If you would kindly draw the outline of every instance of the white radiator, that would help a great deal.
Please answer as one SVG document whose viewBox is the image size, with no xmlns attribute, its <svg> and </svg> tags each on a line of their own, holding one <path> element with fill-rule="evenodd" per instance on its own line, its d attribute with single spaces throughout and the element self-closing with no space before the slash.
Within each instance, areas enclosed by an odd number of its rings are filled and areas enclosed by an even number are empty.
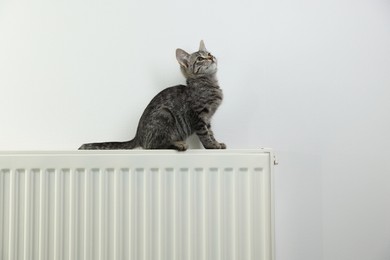
<svg viewBox="0 0 390 260">
<path fill-rule="evenodd" d="M 50 260 L 54 259 L 65 260 L 81 259 L 90 260 L 108 259 L 159 260 L 274 260 L 272 177 L 274 157 L 269 149 L 255 150 L 227 150 L 223 151 L 193 150 L 181 153 L 173 151 L 108 151 L 46 152 L 0 152 L 0 259 L 5 260 Z"/>
</svg>

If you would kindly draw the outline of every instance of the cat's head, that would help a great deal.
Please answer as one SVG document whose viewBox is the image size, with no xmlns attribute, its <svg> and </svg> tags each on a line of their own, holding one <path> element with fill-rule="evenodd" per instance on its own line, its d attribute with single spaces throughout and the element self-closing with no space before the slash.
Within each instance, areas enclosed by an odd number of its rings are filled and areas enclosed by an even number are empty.
<svg viewBox="0 0 390 260">
<path fill-rule="evenodd" d="M 217 70 L 217 59 L 212 55 L 207 50 L 203 41 L 203 39 L 200 43 L 199 51 L 189 54 L 185 51 L 181 49 L 176 49 L 176 58 L 180 65 L 182 72 L 186 78 L 195 78 L 201 76 L 212 76 L 216 74 Z"/>
</svg>

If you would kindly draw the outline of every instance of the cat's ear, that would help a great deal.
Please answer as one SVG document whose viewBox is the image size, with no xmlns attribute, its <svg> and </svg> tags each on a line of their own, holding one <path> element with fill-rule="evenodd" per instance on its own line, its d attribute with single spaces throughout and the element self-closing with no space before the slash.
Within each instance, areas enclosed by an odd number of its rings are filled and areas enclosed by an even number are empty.
<svg viewBox="0 0 390 260">
<path fill-rule="evenodd" d="M 208 52 L 206 48 L 203 40 L 200 41 L 199 51 Z"/>
<path fill-rule="evenodd" d="M 181 49 L 176 49 L 176 58 L 180 65 L 186 68 L 188 68 L 189 62 L 188 64 L 189 60 L 189 56 L 190 56 L 188 53 Z"/>
</svg>

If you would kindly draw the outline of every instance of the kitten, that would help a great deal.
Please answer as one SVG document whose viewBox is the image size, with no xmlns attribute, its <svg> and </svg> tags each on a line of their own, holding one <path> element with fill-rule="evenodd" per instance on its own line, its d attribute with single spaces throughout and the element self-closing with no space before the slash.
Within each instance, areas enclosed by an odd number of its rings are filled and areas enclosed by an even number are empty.
<svg viewBox="0 0 390 260">
<path fill-rule="evenodd" d="M 215 140 L 210 124 L 211 118 L 222 101 L 223 95 L 218 83 L 216 76 L 217 70 L 217 59 L 207 51 L 202 40 L 198 51 L 190 54 L 181 49 L 176 49 L 176 58 L 180 65 L 181 70 L 186 79 L 187 85 L 180 85 L 167 88 L 155 96 L 146 108 L 139 121 L 137 132 L 135 138 L 126 142 L 115 142 L 93 143 L 84 144 L 78 149 L 82 150 L 93 149 L 132 149 L 137 147 L 141 147 L 145 149 L 175 149 L 179 151 L 185 151 L 189 146 L 184 142 L 189 136 L 195 133 L 199 138 L 201 142 L 206 149 L 226 149 L 226 145 Z"/>
</svg>

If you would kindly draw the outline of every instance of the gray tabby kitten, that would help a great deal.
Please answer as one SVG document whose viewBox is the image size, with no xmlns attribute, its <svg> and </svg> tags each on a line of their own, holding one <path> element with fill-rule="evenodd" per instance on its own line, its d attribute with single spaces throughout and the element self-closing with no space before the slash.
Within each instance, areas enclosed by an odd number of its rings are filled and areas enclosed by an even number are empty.
<svg viewBox="0 0 390 260">
<path fill-rule="evenodd" d="M 79 149 L 83 150 L 90 149 L 132 149 L 137 147 L 141 147 L 145 149 L 175 149 L 179 151 L 185 151 L 189 146 L 184 142 L 189 136 L 195 133 L 199 138 L 201 142 L 206 149 L 226 149 L 226 145 L 215 140 L 210 124 L 210 121 L 216 110 L 222 102 L 223 96 L 216 77 L 217 69 L 217 60 L 206 49 L 203 41 L 200 41 L 199 51 L 189 54 L 181 49 L 176 49 L 176 58 L 180 65 L 181 70 L 187 81 L 187 86 L 180 85 L 167 88 L 155 96 L 146 108 L 140 119 L 136 135 L 134 139 L 126 142 L 111 142 L 83 144 Z"/>
</svg>

